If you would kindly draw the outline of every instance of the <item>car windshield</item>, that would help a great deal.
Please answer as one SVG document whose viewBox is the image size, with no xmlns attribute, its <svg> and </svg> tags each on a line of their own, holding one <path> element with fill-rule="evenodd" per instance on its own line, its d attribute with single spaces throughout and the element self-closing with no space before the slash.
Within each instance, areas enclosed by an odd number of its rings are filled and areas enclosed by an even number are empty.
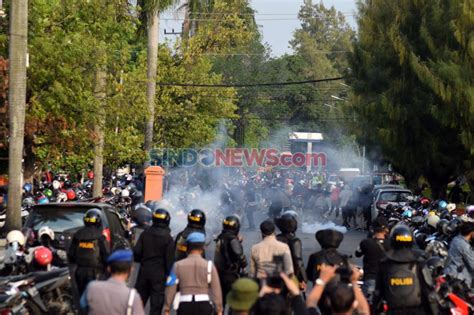
<svg viewBox="0 0 474 315">
<path fill-rule="evenodd" d="M 404 202 L 408 201 L 408 197 L 413 195 L 409 192 L 382 192 L 380 196 L 379 201 L 394 202 Z"/>
<path fill-rule="evenodd" d="M 55 208 L 49 209 L 45 208 L 41 208 L 41 210 L 36 210 L 31 213 L 32 218 L 28 220 L 30 223 L 28 227 L 32 228 L 33 230 L 37 230 L 43 226 L 47 226 L 55 232 L 62 232 L 65 230 L 72 229 L 83 226 L 83 217 L 88 208 L 75 208 Z"/>
</svg>

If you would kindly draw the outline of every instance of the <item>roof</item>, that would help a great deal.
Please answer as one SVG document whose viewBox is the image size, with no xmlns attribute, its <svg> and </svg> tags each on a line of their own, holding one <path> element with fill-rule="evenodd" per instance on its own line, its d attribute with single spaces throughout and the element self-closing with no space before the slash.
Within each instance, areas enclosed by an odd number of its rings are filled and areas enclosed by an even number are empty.
<svg viewBox="0 0 474 315">
<path fill-rule="evenodd" d="M 323 137 L 322 133 L 301 132 L 300 132 L 290 132 L 289 135 L 289 140 L 292 141 L 310 142 L 315 141 L 320 141 L 324 140 Z"/>
</svg>

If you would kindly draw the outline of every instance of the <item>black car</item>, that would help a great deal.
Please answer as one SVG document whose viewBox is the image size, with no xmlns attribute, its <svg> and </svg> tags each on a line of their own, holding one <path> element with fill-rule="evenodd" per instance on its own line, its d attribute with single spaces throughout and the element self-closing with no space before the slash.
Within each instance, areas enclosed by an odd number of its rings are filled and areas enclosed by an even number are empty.
<svg viewBox="0 0 474 315">
<path fill-rule="evenodd" d="M 101 210 L 102 214 L 102 219 L 103 233 L 109 242 L 112 249 L 127 247 L 128 243 L 127 239 L 129 234 L 126 228 L 126 222 L 122 216 L 111 205 L 102 203 L 91 203 L 71 202 L 67 203 L 53 203 L 41 205 L 36 205 L 32 208 L 28 217 L 24 225 L 24 230 L 31 230 L 36 236 L 40 228 L 46 226 L 52 229 L 56 235 L 52 245 L 60 253 L 61 258 L 64 258 L 73 236 L 76 231 L 83 227 L 83 218 L 87 210 L 94 208 Z"/>
</svg>

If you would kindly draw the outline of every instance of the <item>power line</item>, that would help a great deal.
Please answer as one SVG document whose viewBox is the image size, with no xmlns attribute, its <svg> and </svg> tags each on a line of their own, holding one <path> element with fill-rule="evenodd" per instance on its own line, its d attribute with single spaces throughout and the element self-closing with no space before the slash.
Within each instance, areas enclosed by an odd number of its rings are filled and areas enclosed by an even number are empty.
<svg viewBox="0 0 474 315">
<path fill-rule="evenodd" d="M 234 88 L 253 87 L 268 87 L 273 86 L 271 87 L 294 85 L 310 84 L 326 82 L 337 81 L 345 79 L 344 77 L 337 77 L 333 78 L 329 78 L 313 80 L 282 82 L 261 83 L 249 84 L 202 84 L 182 83 L 160 82 L 155 82 L 159 86 L 167 86 L 190 87 L 194 87 L 215 88 L 229 88 L 236 87 Z M 141 82 L 146 82 L 145 80 Z"/>
</svg>

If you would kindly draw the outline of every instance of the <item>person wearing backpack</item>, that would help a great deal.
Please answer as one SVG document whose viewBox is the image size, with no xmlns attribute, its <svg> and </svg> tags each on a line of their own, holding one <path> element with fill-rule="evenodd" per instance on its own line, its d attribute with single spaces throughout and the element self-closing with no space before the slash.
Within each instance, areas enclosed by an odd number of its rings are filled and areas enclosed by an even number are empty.
<svg viewBox="0 0 474 315">
<path fill-rule="evenodd" d="M 193 232 L 187 236 L 186 242 L 188 257 L 175 263 L 169 276 L 167 282 L 167 286 L 165 294 L 165 301 L 164 314 L 169 315 L 172 308 L 176 310 L 178 315 L 192 315 L 196 314 L 205 315 L 211 315 L 215 313 L 218 315 L 223 315 L 223 302 L 221 289 L 218 272 L 212 261 L 208 261 L 202 258 L 205 242 L 205 234 L 198 232 Z"/>
<path fill-rule="evenodd" d="M 237 279 L 246 274 L 245 270 L 247 263 L 239 233 L 240 229 L 240 221 L 238 217 L 234 215 L 232 215 L 225 218 L 223 222 L 223 230 L 216 240 L 216 246 L 215 250 L 214 263 L 219 274 L 220 283 L 222 288 L 223 297 L 226 297 L 228 293 L 231 289 L 233 284 Z M 225 307 L 225 300 L 224 302 L 224 309 Z"/>
</svg>

